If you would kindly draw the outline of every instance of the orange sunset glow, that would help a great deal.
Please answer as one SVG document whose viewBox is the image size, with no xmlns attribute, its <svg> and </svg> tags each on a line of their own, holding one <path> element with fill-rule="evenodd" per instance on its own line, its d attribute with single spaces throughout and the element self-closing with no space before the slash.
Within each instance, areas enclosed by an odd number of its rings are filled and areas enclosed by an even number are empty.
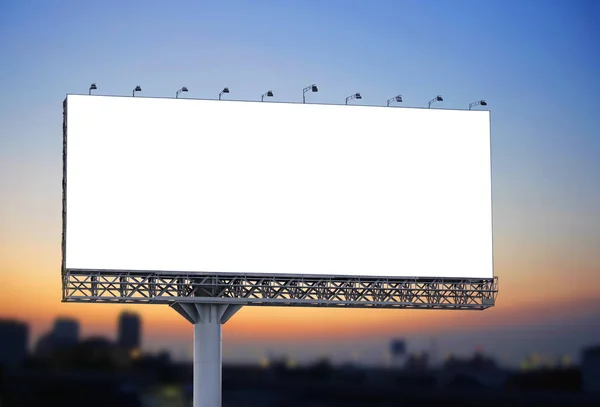
<svg viewBox="0 0 600 407">
<path fill-rule="evenodd" d="M 483 329 L 492 327 L 511 326 L 561 318 L 596 307 L 594 282 L 598 284 L 600 272 L 581 260 L 577 272 L 578 278 L 568 279 L 565 271 L 575 265 L 559 253 L 547 253 L 548 259 L 527 255 L 522 258 L 504 259 L 501 250 L 497 250 L 496 268 L 501 288 L 496 307 L 486 311 L 420 311 L 269 307 L 245 307 L 224 326 L 225 339 L 231 338 L 238 341 L 244 338 L 250 341 L 331 340 L 338 338 L 357 340 L 373 337 L 390 337 L 414 333 L 441 332 L 459 329 Z M 167 346 L 170 340 L 191 341 L 191 325 L 166 305 L 61 304 L 60 267 L 60 244 L 37 247 L 31 245 L 9 246 L 2 259 L 0 276 L 2 316 L 26 320 L 32 323 L 34 337 L 47 330 L 56 316 L 70 316 L 83 322 L 83 333 L 114 335 L 116 315 L 124 309 L 134 310 L 143 317 L 145 335 L 160 338 L 161 346 Z M 543 273 L 548 277 L 540 283 L 538 273 Z M 537 265 L 538 274 L 526 266 Z M 28 285 L 23 284 L 22 276 L 27 276 Z"/>
</svg>

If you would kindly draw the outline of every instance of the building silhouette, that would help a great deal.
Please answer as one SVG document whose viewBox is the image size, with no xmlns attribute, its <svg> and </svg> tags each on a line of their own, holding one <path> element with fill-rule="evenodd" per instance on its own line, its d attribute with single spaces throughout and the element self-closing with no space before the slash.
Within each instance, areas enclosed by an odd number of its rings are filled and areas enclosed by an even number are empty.
<svg viewBox="0 0 600 407">
<path fill-rule="evenodd" d="M 66 318 L 59 318 L 55 320 L 54 326 L 52 331 L 53 335 L 54 343 L 59 346 L 73 346 L 79 342 L 79 324 L 77 320 Z"/>
<path fill-rule="evenodd" d="M 442 367 L 439 382 L 441 386 L 456 387 L 469 387 L 502 388 L 508 377 L 508 373 L 501 369 L 493 358 L 485 355 L 477 350 L 471 358 L 457 358 L 453 356 L 448 357 Z"/>
<path fill-rule="evenodd" d="M 66 349 L 74 346 L 79 343 L 79 321 L 69 318 L 57 318 L 54 323 L 52 330 L 41 337 L 36 344 L 35 353 L 36 357 L 47 358 L 57 349 Z"/>
<path fill-rule="evenodd" d="M 25 323 L 14 320 L 0 320 L 0 366 L 11 368 L 17 367 L 25 361 L 28 355 L 28 351 L 29 329 L 27 324 Z"/>
<path fill-rule="evenodd" d="M 430 368 L 429 361 L 429 354 L 425 352 L 421 353 L 413 353 L 409 355 L 406 361 L 405 365 L 405 369 L 409 371 L 426 371 Z"/>
<path fill-rule="evenodd" d="M 392 365 L 395 367 L 400 367 L 405 364 L 407 356 L 406 341 L 402 338 L 397 338 L 392 340 L 390 344 L 390 352 Z"/>
<path fill-rule="evenodd" d="M 582 360 L 581 367 L 583 390 L 587 392 L 600 394 L 600 345 L 587 348 L 582 350 Z"/>
<path fill-rule="evenodd" d="M 135 313 L 124 311 L 126 312 L 121 313 L 118 320 L 118 338 L 117 342 L 119 346 L 129 351 L 135 351 L 140 349 L 141 345 L 141 319 L 139 315 Z"/>
</svg>

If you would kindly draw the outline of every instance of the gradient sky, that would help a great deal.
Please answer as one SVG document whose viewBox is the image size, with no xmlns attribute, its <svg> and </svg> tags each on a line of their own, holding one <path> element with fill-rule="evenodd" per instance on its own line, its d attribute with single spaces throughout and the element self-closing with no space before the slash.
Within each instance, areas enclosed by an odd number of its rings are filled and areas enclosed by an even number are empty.
<svg viewBox="0 0 600 407">
<path fill-rule="evenodd" d="M 0 316 L 30 321 L 33 339 L 48 329 L 57 314 L 81 319 L 84 334 L 115 334 L 117 314 L 125 308 L 118 305 L 62 304 L 60 286 L 62 102 L 66 93 L 85 93 L 91 82 L 97 82 L 99 94 L 128 95 L 138 83 L 146 96 L 174 96 L 175 90 L 187 85 L 190 97 L 215 98 L 224 85 L 232 89 L 229 98 L 255 100 L 271 88 L 277 101 L 301 101 L 302 88 L 316 82 L 320 93 L 307 95 L 309 101 L 340 104 L 351 93 L 362 92 L 362 104 L 385 105 L 386 100 L 400 93 L 406 106 L 422 106 L 441 93 L 444 108 L 466 108 L 470 102 L 485 98 L 492 112 L 492 138 L 495 269 L 501 285 L 496 307 L 484 312 L 445 312 L 245 308 L 224 327 L 224 358 L 233 360 L 252 359 L 269 351 L 293 353 L 304 359 L 330 353 L 341 359 L 379 360 L 392 336 L 408 336 L 411 349 L 425 349 L 434 336 L 440 356 L 447 352 L 470 353 L 477 344 L 512 364 L 531 352 L 577 354 L 581 346 L 600 342 L 600 294 L 600 117 L 596 100 L 600 92 L 600 3 L 596 1 L 408 1 L 402 0 L 170 1 L 65 1 L 3 0 L 0 7 Z M 169 347 L 178 355 L 191 349 L 191 327 L 167 306 L 131 306 L 143 316 L 147 348 Z"/>
</svg>

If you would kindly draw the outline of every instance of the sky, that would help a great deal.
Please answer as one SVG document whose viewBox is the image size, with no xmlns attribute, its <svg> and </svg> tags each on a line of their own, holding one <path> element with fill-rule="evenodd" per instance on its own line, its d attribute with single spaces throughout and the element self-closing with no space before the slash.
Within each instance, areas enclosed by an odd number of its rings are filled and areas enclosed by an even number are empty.
<svg viewBox="0 0 600 407">
<path fill-rule="evenodd" d="M 467 108 L 469 103 L 485 98 L 491 111 L 495 273 L 501 290 L 495 307 L 482 312 L 257 308 L 245 307 L 224 326 L 224 360 L 252 360 L 269 353 L 291 353 L 304 360 L 324 355 L 367 363 L 380 359 L 392 337 L 407 337 L 410 350 L 425 350 L 435 337 L 436 354 L 470 354 L 477 345 L 511 365 L 533 352 L 577 355 L 581 347 L 600 342 L 600 294 L 600 138 L 597 96 L 600 92 L 600 3 L 592 0 L 531 2 L 507 1 L 378 0 L 194 1 L 65 1 L 3 0 L 0 4 L 0 315 L 30 322 L 32 341 L 48 330 L 57 315 L 80 319 L 84 335 L 115 335 L 117 316 L 126 306 L 61 303 L 60 274 L 62 143 L 62 101 L 67 93 L 84 93 L 94 81 L 100 94 L 127 95 L 139 84 L 145 96 L 173 96 L 176 90 L 186 85 L 189 97 L 215 98 L 224 86 L 230 87 L 229 99 L 256 100 L 268 90 L 273 90 L 275 101 L 301 101 L 301 89 L 316 82 L 320 92 L 306 95 L 311 102 L 343 104 L 346 96 L 360 91 L 364 105 L 384 105 L 387 99 L 402 93 L 405 106 L 424 107 L 436 94 L 444 97 L 443 108 Z M 188 323 L 166 306 L 128 306 L 143 316 L 146 349 L 168 348 L 177 356 L 190 355 L 192 330 Z"/>
</svg>

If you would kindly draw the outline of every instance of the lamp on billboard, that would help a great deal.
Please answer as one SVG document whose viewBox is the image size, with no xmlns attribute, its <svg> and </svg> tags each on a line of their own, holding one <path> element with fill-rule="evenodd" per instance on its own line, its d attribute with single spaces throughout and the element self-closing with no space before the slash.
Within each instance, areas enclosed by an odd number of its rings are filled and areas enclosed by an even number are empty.
<svg viewBox="0 0 600 407">
<path fill-rule="evenodd" d="M 391 103 L 396 102 L 396 103 L 400 103 L 404 100 L 402 100 L 402 95 L 398 95 L 392 98 L 387 100 L 387 106 L 389 107 Z"/>
<path fill-rule="evenodd" d="M 443 100 L 442 96 L 438 95 L 437 96 L 430 101 L 429 100 L 428 108 L 430 108 L 433 103 L 438 102 L 443 102 Z"/>
<path fill-rule="evenodd" d="M 272 91 L 270 90 L 268 91 L 261 96 L 261 102 L 265 100 L 263 99 L 266 97 L 273 97 L 274 95 Z"/>
<path fill-rule="evenodd" d="M 487 106 L 487 102 L 484 100 L 480 100 L 469 104 L 469 110 L 473 109 L 472 108 L 472 107 L 480 105 L 483 106 Z"/>
<path fill-rule="evenodd" d="M 176 98 L 178 98 L 179 94 L 182 92 L 188 92 L 187 86 L 186 88 L 185 86 L 181 88 L 176 92 Z"/>
<path fill-rule="evenodd" d="M 310 110 L 299 103 L 260 103 L 274 92 L 268 91 L 256 102 L 239 103 L 186 99 L 185 108 L 171 98 L 133 98 L 108 96 L 68 95 L 63 105 L 62 262 L 62 302 L 167 304 L 194 326 L 194 407 L 221 406 L 222 326 L 244 306 L 330 307 L 400 309 L 484 310 L 494 306 L 498 289 L 493 267 L 490 140 L 490 112 L 407 108 L 399 109 L 371 106 L 314 105 Z M 320 122 L 309 133 L 298 131 L 297 123 Z M 168 194 L 157 193 L 157 180 L 167 180 Z M 396 342 L 391 353 L 406 353 L 404 342 Z M 449 202 L 446 198 L 447 190 L 460 190 Z M 403 190 L 390 192 L 389 185 L 402 185 Z M 165 134 L 172 149 L 165 155 Z M 445 154 L 430 153 L 442 144 Z M 389 137 L 390 127 L 403 137 Z M 346 100 L 362 98 L 357 92 Z"/>
<path fill-rule="evenodd" d="M 89 89 L 89 95 L 91 95 L 92 90 L 97 90 L 97 86 L 96 83 L 92 83 Z"/>
<path fill-rule="evenodd" d="M 133 89 L 132 96 L 134 97 L 136 92 L 141 92 L 142 90 L 141 86 L 137 85 L 139 86 L 137 86 Z"/>
<path fill-rule="evenodd" d="M 229 89 L 228 87 L 224 87 L 222 91 L 219 94 L 218 99 L 221 100 L 223 94 L 227 94 L 230 93 Z"/>
<path fill-rule="evenodd" d="M 362 98 L 361 94 L 357 92 L 357 93 L 354 94 L 347 97 L 346 96 L 345 104 L 348 105 L 348 101 L 352 99 L 356 99 L 358 100 L 362 99 Z"/>
<path fill-rule="evenodd" d="M 303 91 L 303 103 L 305 103 L 305 94 L 309 91 L 314 92 L 318 92 L 318 88 L 316 84 L 313 84 L 309 86 L 304 88 Z"/>
</svg>

